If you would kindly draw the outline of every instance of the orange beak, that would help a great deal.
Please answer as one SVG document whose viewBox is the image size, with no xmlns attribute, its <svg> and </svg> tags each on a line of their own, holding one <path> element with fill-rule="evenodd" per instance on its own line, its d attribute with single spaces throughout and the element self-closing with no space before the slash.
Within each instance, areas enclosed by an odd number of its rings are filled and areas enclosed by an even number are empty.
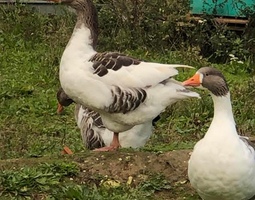
<svg viewBox="0 0 255 200">
<path fill-rule="evenodd" d="M 58 102 L 57 114 L 62 114 L 62 113 L 64 109 L 64 107 L 59 103 Z"/>
<path fill-rule="evenodd" d="M 196 87 L 200 86 L 201 82 L 200 84 L 200 74 L 198 73 L 194 75 L 194 76 L 187 80 L 182 83 L 183 86 L 189 86 Z"/>
</svg>

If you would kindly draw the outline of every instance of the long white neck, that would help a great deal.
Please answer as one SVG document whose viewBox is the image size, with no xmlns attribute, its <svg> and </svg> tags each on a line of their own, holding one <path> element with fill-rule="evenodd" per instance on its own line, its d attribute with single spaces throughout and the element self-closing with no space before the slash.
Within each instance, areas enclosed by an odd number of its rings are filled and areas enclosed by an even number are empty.
<svg viewBox="0 0 255 200">
<path fill-rule="evenodd" d="M 95 5 L 94 5 L 92 0 L 83 0 L 81 4 L 75 8 L 77 13 L 77 21 L 75 27 L 75 29 L 79 29 L 81 26 L 85 26 L 86 27 L 90 30 L 90 34 L 91 44 L 95 50 L 95 48 L 97 43 L 99 31 L 98 26 L 98 20 L 97 11 Z"/>
<path fill-rule="evenodd" d="M 214 104 L 214 115 L 213 120 L 207 133 L 205 137 L 209 137 L 217 135 L 218 138 L 226 137 L 229 135 L 237 135 L 235 125 L 235 123 L 232 111 L 231 101 L 230 97 L 230 93 L 228 92 L 229 93 L 225 96 L 221 96 L 221 97 L 211 94 Z"/>
<path fill-rule="evenodd" d="M 234 120 L 232 109 L 231 101 L 230 97 L 230 93 L 228 92 L 226 96 L 219 97 L 212 94 L 212 98 L 214 103 L 214 116 L 213 120 L 217 120 L 218 119 L 223 118 L 227 120 L 232 123 L 235 123 Z"/>
<path fill-rule="evenodd" d="M 80 58 L 84 56 L 84 54 L 88 54 L 95 53 L 95 48 L 97 43 L 98 35 L 98 21 L 97 12 L 92 0 L 84 0 L 83 3 L 76 7 L 75 8 L 77 12 L 77 21 L 71 38 L 66 48 L 66 50 L 64 54 L 70 55 L 73 57 Z"/>
<path fill-rule="evenodd" d="M 94 51 L 92 44 L 93 42 L 91 35 L 91 30 L 83 24 L 78 27 L 74 29 L 72 36 L 68 44 L 67 48 L 71 49 L 71 51 L 86 53 L 84 51 L 88 52 L 93 51 Z"/>
</svg>

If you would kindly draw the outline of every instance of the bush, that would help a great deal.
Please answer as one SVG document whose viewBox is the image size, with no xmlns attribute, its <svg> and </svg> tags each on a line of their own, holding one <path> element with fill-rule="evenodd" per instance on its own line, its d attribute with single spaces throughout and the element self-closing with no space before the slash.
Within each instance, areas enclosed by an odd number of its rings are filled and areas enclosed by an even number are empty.
<svg viewBox="0 0 255 200">
<path fill-rule="evenodd" d="M 156 0 L 152 1 L 148 0 L 96 0 L 98 8 L 101 31 L 101 36 L 99 45 L 102 50 L 110 49 L 114 50 L 123 51 L 127 49 L 142 49 L 150 51 L 185 51 L 193 49 L 201 55 L 208 58 L 210 62 L 221 63 L 231 62 L 231 53 L 240 61 L 253 63 L 255 55 L 255 49 L 254 47 L 255 37 L 253 29 L 255 20 L 251 18 L 249 26 L 247 26 L 244 32 L 236 32 L 228 30 L 226 25 L 213 23 L 212 16 L 203 16 L 204 20 L 194 21 L 187 21 L 186 16 L 189 11 L 189 0 Z M 245 14 L 251 16 L 254 9 L 250 8 Z M 252 71 L 252 67 L 250 67 L 249 71 Z"/>
<path fill-rule="evenodd" d="M 178 51 L 188 55 L 183 57 L 194 55 L 198 61 L 202 56 L 215 63 L 226 63 L 233 62 L 233 55 L 236 62 L 246 62 L 249 67 L 245 67 L 249 72 L 253 71 L 252 65 L 255 59 L 255 44 L 254 17 L 250 17 L 250 22 L 243 33 L 238 33 L 228 30 L 226 25 L 216 24 L 212 21 L 212 16 L 203 16 L 205 19 L 198 21 L 187 21 L 186 15 L 189 11 L 189 0 L 122 0 L 95 0 L 98 12 L 100 29 L 99 50 L 104 51 L 108 50 L 125 52 L 127 49 L 151 52 L 159 52 L 164 53 L 170 51 Z M 35 42 L 43 41 L 54 38 L 51 36 L 55 34 L 55 39 L 51 41 L 51 46 L 57 45 L 58 38 L 62 38 L 60 44 L 62 48 L 66 45 L 75 22 L 74 16 L 67 13 L 65 17 L 55 16 L 51 16 L 46 17 L 27 10 L 24 6 L 18 4 L 14 7 L 7 9 L 2 7 L 0 11 L 0 19 L 7 21 L 6 25 L 3 29 L 5 33 L 0 31 L 1 41 L 9 39 L 7 33 L 12 32 L 15 38 L 5 43 L 16 45 L 23 45 L 16 42 L 21 38 L 30 46 L 35 49 Z M 248 7 L 243 11 L 246 16 L 254 16 L 255 5 L 253 9 Z M 20 35 L 20 29 L 25 30 Z"/>
<path fill-rule="evenodd" d="M 155 1 L 147 0 L 136 0 L 132 1 L 128 0 L 107 0 L 109 1 L 96 0 L 99 10 L 99 17 L 101 29 L 101 36 L 103 36 L 100 40 L 100 46 L 106 46 L 101 44 L 111 45 L 111 48 L 122 51 L 128 48 L 131 49 L 138 48 L 160 50 L 175 50 L 180 49 L 181 41 L 183 40 L 181 34 L 179 34 L 178 26 L 178 22 L 183 20 L 186 16 L 185 15 L 188 11 L 188 0 L 153 0 Z"/>
</svg>

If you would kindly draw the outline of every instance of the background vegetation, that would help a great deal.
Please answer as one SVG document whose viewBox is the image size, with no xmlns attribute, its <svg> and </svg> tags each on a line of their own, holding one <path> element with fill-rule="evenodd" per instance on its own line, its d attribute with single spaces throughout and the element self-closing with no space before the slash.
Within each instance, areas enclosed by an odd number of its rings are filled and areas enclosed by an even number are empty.
<svg viewBox="0 0 255 200">
<path fill-rule="evenodd" d="M 73 107 L 66 109 L 65 115 L 57 116 L 56 111 L 57 106 L 56 95 L 59 86 L 58 75 L 59 60 L 71 34 L 75 23 L 75 16 L 67 12 L 63 15 L 43 15 L 27 9 L 25 5 L 18 5 L 0 8 L 0 159 L 49 156 L 59 155 L 64 145 L 69 146 L 75 153 L 85 151 L 80 138 L 80 134 L 73 117 Z M 208 17 L 202 23 L 186 21 L 186 15 L 189 9 L 189 0 L 132 0 L 96 0 L 99 13 L 100 26 L 99 51 L 120 51 L 139 58 L 151 61 L 166 63 L 181 63 L 199 67 L 211 65 L 222 70 L 226 76 L 230 86 L 235 117 L 240 134 L 250 135 L 254 134 L 255 122 L 255 100 L 254 57 L 255 51 L 254 18 L 251 18 L 250 23 L 243 32 L 236 33 L 227 29 L 226 25 L 220 25 L 214 26 Z M 203 98 L 199 100 L 190 100 L 185 102 L 180 102 L 169 108 L 163 113 L 151 139 L 141 151 L 154 151 L 158 152 L 186 148 L 192 148 L 196 141 L 202 138 L 210 123 L 213 113 L 212 101 L 207 92 L 199 91 Z M 62 181 L 62 177 L 71 175 L 53 172 L 46 172 L 44 168 L 26 169 L 19 172 L 11 171 L 3 171 L 0 180 L 0 194 L 13 196 L 14 200 L 20 196 L 30 198 L 33 191 L 49 192 L 48 188 Z M 109 191 L 95 187 L 89 190 L 84 186 L 75 185 L 65 186 L 58 188 L 48 199 L 64 199 L 66 194 L 66 199 L 71 199 L 70 195 L 98 195 L 97 199 L 109 197 Z M 136 197 L 141 200 L 145 193 L 136 190 L 130 191 L 123 187 L 120 191 L 116 191 L 116 199 L 132 199 Z M 194 73 L 194 71 L 184 71 L 176 78 L 183 80 Z M 253 16 L 252 10 L 247 10 L 246 14 Z M 123 192 L 128 196 L 123 198 Z M 60 168 L 67 165 L 62 163 Z M 43 176 L 47 173 L 52 175 Z M 76 199 L 83 199 L 76 197 L 72 197 Z M 47 182 L 46 187 L 43 181 Z"/>
</svg>

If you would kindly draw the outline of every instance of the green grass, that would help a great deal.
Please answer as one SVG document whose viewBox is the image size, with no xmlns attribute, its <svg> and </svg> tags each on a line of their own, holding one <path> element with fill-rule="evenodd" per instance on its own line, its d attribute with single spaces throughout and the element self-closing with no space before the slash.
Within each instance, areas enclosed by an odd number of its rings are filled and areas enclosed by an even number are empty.
<svg viewBox="0 0 255 200">
<path fill-rule="evenodd" d="M 75 164 L 71 163 L 54 163 L 52 164 L 44 164 L 33 168 L 25 167 L 18 170 L 14 170 L 2 171 L 0 176 L 0 180 L 1 186 L 0 190 L 2 194 L 7 194 L 13 196 L 27 196 L 35 192 L 41 191 L 42 192 L 46 192 L 51 190 L 51 187 L 55 186 L 56 187 L 65 176 L 73 176 L 78 174 L 78 168 Z"/>
<path fill-rule="evenodd" d="M 59 60 L 71 34 L 74 24 L 74 17 L 69 15 L 64 18 L 60 16 L 46 16 L 29 11 L 19 5 L 12 9 L 6 9 L 0 6 L 0 150 L 0 160 L 15 158 L 28 157 L 55 156 L 60 154 L 64 145 L 69 146 L 74 153 L 86 151 L 82 143 L 79 130 L 76 125 L 73 114 L 73 105 L 66 109 L 64 114 L 59 117 L 56 113 L 57 106 L 56 93 L 59 87 L 58 72 Z M 114 189 L 105 187 L 99 184 L 83 184 L 70 181 L 71 176 L 77 177 L 77 168 L 71 163 L 53 163 L 30 168 L 26 167 L 20 170 L 13 170 L 2 171 L 0 175 L 0 199 L 45 199 L 49 200 L 62 199 L 105 199 L 122 200 L 137 199 L 141 200 L 153 198 L 155 194 L 160 195 L 154 198 L 160 199 L 161 191 L 169 190 L 181 199 L 192 200 L 197 200 L 199 197 L 179 186 L 169 186 L 167 180 L 160 176 L 152 177 L 136 187 L 130 187 L 123 184 Z M 186 51 L 165 51 L 159 52 L 142 48 L 136 49 L 126 49 L 125 53 L 145 60 L 166 63 L 180 63 L 192 65 L 197 68 L 210 65 L 221 69 L 229 82 L 232 98 L 232 103 L 236 121 L 239 132 L 249 136 L 254 134 L 255 122 L 255 81 L 254 74 L 251 74 L 247 63 L 242 64 L 234 63 L 221 65 L 208 63 L 207 59 L 201 57 L 191 48 Z M 202 138 L 210 124 L 213 114 L 212 100 L 206 91 L 198 91 L 203 98 L 199 100 L 195 99 L 179 102 L 169 108 L 161 115 L 161 119 L 157 124 L 155 131 L 151 139 L 141 151 L 150 151 L 159 152 L 177 149 L 191 149 L 198 140 Z M 195 70 L 182 70 L 177 80 L 183 80 L 194 74 Z M 101 42 L 101 49 L 112 51 L 112 47 L 106 43 Z M 103 41 L 110 41 L 111 37 L 100 40 Z"/>
<path fill-rule="evenodd" d="M 47 17 L 29 12 L 18 6 L 19 7 L 12 11 L 1 8 L 1 28 L 0 37 L 2 41 L 0 45 L 1 52 L 0 57 L 1 68 L 0 69 L 0 97 L 1 101 L 0 106 L 1 111 L 0 122 L 0 146 L 2 150 L 0 154 L 0 159 L 28 156 L 41 156 L 51 154 L 59 154 L 63 145 L 70 145 L 74 152 L 84 149 L 79 137 L 79 132 L 75 125 L 71 112 L 65 115 L 61 116 L 56 115 L 57 101 L 55 96 L 59 86 L 58 75 L 58 71 L 59 59 L 67 41 L 61 36 L 70 34 L 72 29 L 67 27 L 74 23 L 69 20 L 61 20 L 60 17 Z M 58 36 L 63 39 L 57 40 Z M 15 28 L 11 29 L 12 25 Z"/>
<path fill-rule="evenodd" d="M 56 93 L 59 86 L 58 73 L 59 60 L 72 31 L 74 24 L 74 18 L 70 15 L 64 18 L 60 16 L 46 16 L 28 11 L 19 5 L 14 10 L 1 8 L 0 36 L 1 40 L 0 47 L 1 52 L 0 57 L 1 66 L 0 71 L 0 108 L 1 112 L 0 119 L 0 146 L 2 150 L 0 154 L 0 159 L 52 155 L 56 155 L 60 153 L 64 145 L 68 145 L 74 152 L 85 151 L 80 138 L 73 116 L 73 107 L 68 108 L 63 116 L 56 115 L 57 100 Z M 166 110 L 158 124 L 152 139 L 144 149 L 152 151 L 164 151 L 183 148 L 192 148 L 196 141 L 202 137 L 209 125 L 213 114 L 212 101 L 205 92 L 199 91 L 203 98 L 199 100 L 188 100 L 184 102 L 180 102 Z M 235 64 L 213 65 L 223 71 L 230 85 L 233 101 L 233 106 L 238 127 L 240 132 L 251 135 L 255 122 L 253 118 L 255 111 L 254 107 L 248 106 L 254 104 L 254 80 L 246 70 L 246 64 L 239 65 Z M 126 50 L 127 54 L 146 60 L 165 63 L 183 63 L 198 67 L 212 65 L 207 60 L 202 58 L 191 48 L 186 51 L 172 52 L 167 51 L 161 52 L 146 51 L 142 49 Z M 183 80 L 193 74 L 196 70 L 186 70 L 181 72 L 177 79 Z M 106 50 L 113 50 L 106 44 L 100 44 Z"/>
<path fill-rule="evenodd" d="M 106 199 L 117 200 L 130 200 L 134 199 L 141 200 L 150 199 L 152 198 L 147 198 L 144 194 L 137 189 L 132 188 L 128 188 L 124 186 L 120 186 L 117 188 L 113 188 L 99 187 L 95 185 L 93 186 L 70 185 L 66 185 L 59 190 L 54 191 L 52 195 L 52 198 L 48 198 L 53 200 L 58 199 L 74 199 L 78 200 L 89 199 L 94 200 L 92 199 L 102 200 Z"/>
<path fill-rule="evenodd" d="M 105 177 L 97 177 L 95 174 L 95 178 L 101 181 L 98 183 L 83 183 L 80 181 L 78 176 L 79 170 L 78 166 L 74 163 L 70 163 L 62 161 L 49 163 L 48 165 L 47 163 L 32 167 L 15 168 L 7 170 L 1 171 L 0 176 L 0 200 L 10 199 L 17 200 L 29 199 L 62 200 L 82 200 L 86 199 L 95 200 L 102 200 L 106 199 L 115 200 L 148 200 L 156 199 L 163 200 L 170 193 L 174 193 L 170 196 L 177 194 L 178 199 L 190 199 L 199 200 L 198 196 L 194 195 L 192 191 L 185 191 L 182 185 L 186 184 L 186 182 L 180 182 L 175 185 L 171 185 L 163 175 L 159 174 L 151 174 L 143 181 L 136 186 L 132 185 L 132 181 L 126 183 L 122 183 Z"/>
</svg>

